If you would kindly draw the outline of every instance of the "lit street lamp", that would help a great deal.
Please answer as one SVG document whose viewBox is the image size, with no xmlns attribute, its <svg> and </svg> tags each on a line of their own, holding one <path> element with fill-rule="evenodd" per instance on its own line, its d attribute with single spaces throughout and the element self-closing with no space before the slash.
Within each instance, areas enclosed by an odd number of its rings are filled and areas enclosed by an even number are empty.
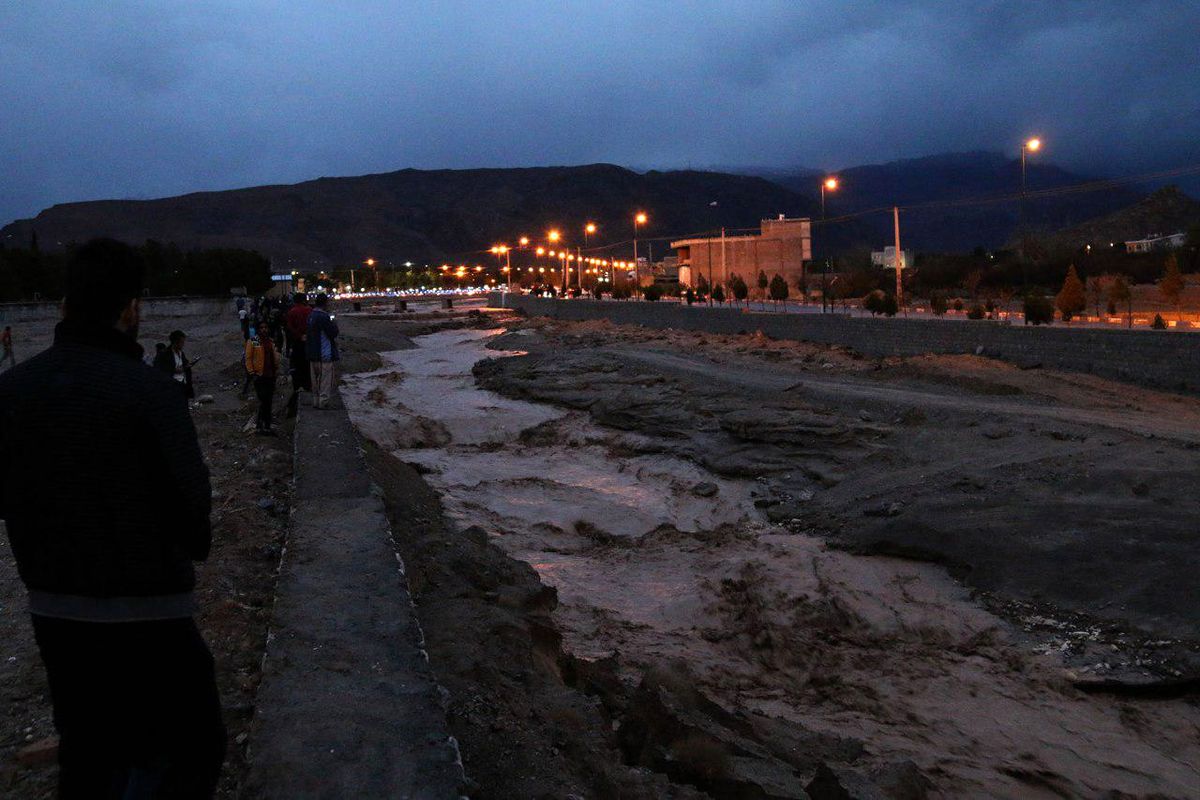
<svg viewBox="0 0 1200 800">
<path fill-rule="evenodd" d="M 633 257 L 635 269 L 635 290 L 639 297 L 641 293 L 640 282 L 640 263 L 638 257 L 638 243 L 637 238 L 639 225 L 645 225 L 647 221 L 647 215 L 643 212 L 639 212 L 634 216 L 633 225 Z"/>
<path fill-rule="evenodd" d="M 1023 142 L 1021 148 L 1021 190 L 1019 204 L 1019 225 L 1021 237 L 1022 286 L 1027 283 L 1025 272 L 1024 243 L 1027 212 L 1026 191 L 1027 182 L 1026 169 L 1027 154 L 1039 152 L 1042 145 L 1040 138 L 1032 137 Z"/>
<path fill-rule="evenodd" d="M 584 227 L 584 233 L 585 237 L 584 250 L 589 246 L 590 235 L 596 232 L 597 227 L 593 222 L 588 222 Z M 581 269 L 578 275 L 578 286 L 582 293 L 583 287 L 583 274 Z M 577 245 L 577 257 L 582 264 L 582 251 Z"/>
<path fill-rule="evenodd" d="M 507 276 L 507 282 L 508 288 L 511 292 L 511 283 L 512 279 L 511 270 L 511 258 L 510 254 L 511 250 L 507 245 L 496 245 L 491 248 L 491 252 L 497 255 L 498 259 L 500 255 L 504 256 L 506 265 L 503 269 Z"/>
<path fill-rule="evenodd" d="M 1034 137 L 1029 139 L 1022 143 L 1021 156 L 1022 196 L 1023 198 L 1026 191 L 1026 161 L 1027 153 L 1035 153 L 1039 151 L 1042 143 L 1039 138 Z"/>
<path fill-rule="evenodd" d="M 826 215 L 825 196 L 827 191 L 832 192 L 838 190 L 839 182 L 836 177 L 830 176 L 825 179 L 820 185 L 821 193 L 821 216 L 823 220 Z"/>
</svg>

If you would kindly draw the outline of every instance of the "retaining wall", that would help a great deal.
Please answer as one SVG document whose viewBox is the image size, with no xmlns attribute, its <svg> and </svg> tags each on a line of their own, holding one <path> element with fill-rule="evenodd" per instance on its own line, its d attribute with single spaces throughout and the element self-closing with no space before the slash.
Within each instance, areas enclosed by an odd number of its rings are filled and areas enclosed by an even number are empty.
<svg viewBox="0 0 1200 800">
<path fill-rule="evenodd" d="M 227 312 L 232 313 L 235 306 L 232 298 L 194 297 L 150 297 L 142 299 L 142 314 L 146 316 L 213 316 Z M 0 323 L 6 324 L 60 318 L 61 301 L 43 301 L 39 302 L 0 303 Z"/>
<path fill-rule="evenodd" d="M 1027 366 L 1037 364 L 1070 371 L 1084 372 L 1174 391 L 1200 392 L 1200 333 L 1087 328 L 1017 326 L 991 321 L 867 318 L 830 314 L 754 312 L 727 308 L 627 301 L 559 300 L 496 292 L 489 295 L 489 305 L 519 309 L 531 314 L 567 320 L 608 319 L 616 323 L 730 334 L 761 332 L 772 338 L 810 341 L 847 346 L 865 354 L 877 356 L 900 355 L 975 353 Z"/>
</svg>

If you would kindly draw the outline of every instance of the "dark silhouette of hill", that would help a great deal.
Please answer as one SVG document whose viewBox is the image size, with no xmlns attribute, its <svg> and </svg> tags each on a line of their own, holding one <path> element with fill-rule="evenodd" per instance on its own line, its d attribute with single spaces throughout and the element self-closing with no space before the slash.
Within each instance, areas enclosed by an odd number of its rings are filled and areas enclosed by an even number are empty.
<svg viewBox="0 0 1200 800">
<path fill-rule="evenodd" d="M 0 241 L 26 245 L 36 230 L 43 247 L 106 235 L 136 243 L 154 239 L 188 248 L 238 247 L 268 255 L 278 270 L 351 265 L 373 256 L 386 264 L 482 261 L 489 245 L 526 235 L 536 239 L 558 226 L 575 246 L 587 219 L 600 226 L 592 247 L 612 246 L 611 255 L 629 257 L 632 213 L 639 208 L 650 213 L 650 225 L 640 233 L 656 257 L 666 253 L 669 238 L 702 232 L 757 227 L 760 219 L 778 215 L 819 217 L 819 172 L 803 169 L 786 176 L 770 169 L 757 176 L 693 170 L 637 172 L 608 164 L 567 167 L 419 171 L 411 169 L 357 177 L 325 178 L 300 183 L 201 193 L 151 200 L 114 200 L 60 204 L 0 229 Z M 891 213 L 872 213 L 842 221 L 836 218 L 897 204 L 953 203 L 971 198 L 1017 195 L 1020 189 L 1020 161 L 989 152 L 968 152 L 853 167 L 838 172 L 842 188 L 827 197 L 828 223 L 814 228 L 814 250 L 818 257 L 892 243 Z M 1011 198 L 1003 202 L 912 209 L 902 212 L 902 243 L 907 248 L 928 251 L 968 251 L 980 246 L 993 250 L 1012 240 L 1020 227 L 1019 203 Z M 1135 204 L 1142 196 L 1128 187 L 1028 201 L 1027 228 L 1046 234 L 1073 227 Z M 1029 161 L 1028 186 L 1031 191 L 1080 184 L 1090 179 L 1048 164 L 1040 157 Z"/>
<path fill-rule="evenodd" d="M 590 240 L 593 247 L 612 244 L 615 257 L 629 257 L 632 232 L 632 214 L 642 208 L 650 214 L 650 222 L 639 234 L 659 257 L 666 252 L 667 244 L 652 239 L 717 228 L 756 226 L 763 217 L 810 215 L 814 210 L 810 200 L 762 178 L 695 171 L 637 173 L 611 164 L 570 167 L 418 171 L 412 169 L 357 177 L 323 178 L 301 183 L 202 193 L 144 201 L 112 200 L 55 205 L 30 220 L 18 220 L 0 231 L 0 239 L 26 244 L 35 230 L 42 244 L 79 242 L 100 234 L 136 243 L 151 239 L 184 247 L 241 247 L 269 255 L 276 270 L 350 265 L 371 257 L 395 264 L 478 261 L 493 257 L 485 250 L 496 241 L 514 244 L 521 234 L 539 240 L 551 226 L 559 228 L 572 248 L 582 239 L 582 224 L 591 219 L 600 229 Z"/>
<path fill-rule="evenodd" d="M 841 183 L 838 192 L 827 194 L 827 211 L 830 218 L 885 206 L 960 201 L 971 198 L 1019 195 L 1021 188 L 1020 160 L 989 152 L 963 152 L 847 168 L 837 173 Z M 1015 199 L 997 203 L 916 209 L 902 212 L 902 246 L 927 251 L 969 251 L 976 247 L 997 248 L 1012 239 L 1020 224 L 1020 205 Z M 1138 192 L 1125 188 L 1030 200 L 1026 203 L 1026 225 L 1037 231 L 1052 231 L 1071 226 L 1130 205 L 1141 196 Z M 1027 161 L 1027 187 L 1031 191 L 1081 184 L 1092 179 L 1064 170 L 1037 157 Z M 883 212 L 857 220 L 877 247 L 892 241 L 892 215 Z M 819 203 L 819 176 L 806 172 L 778 180 L 781 184 Z M 843 245 L 833 223 L 824 241 Z"/>
<path fill-rule="evenodd" d="M 1112 243 L 1118 246 L 1124 241 L 1191 231 L 1200 226 L 1200 203 L 1184 193 L 1176 186 L 1166 186 L 1120 210 L 1059 231 L 1047 238 L 1047 246 L 1054 250 L 1077 250 L 1089 244 L 1095 247 L 1107 247 Z"/>
</svg>

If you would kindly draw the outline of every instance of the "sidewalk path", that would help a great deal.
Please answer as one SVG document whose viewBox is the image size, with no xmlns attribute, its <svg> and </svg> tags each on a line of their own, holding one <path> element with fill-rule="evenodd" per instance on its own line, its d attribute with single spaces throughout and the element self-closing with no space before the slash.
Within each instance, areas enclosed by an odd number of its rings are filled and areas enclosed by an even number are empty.
<svg viewBox="0 0 1200 800">
<path fill-rule="evenodd" d="M 437 686 L 424 654 L 422 637 L 382 503 L 370 483 L 355 433 L 339 398 L 334 409 L 322 411 L 302 407 L 295 433 L 296 499 L 281 574 L 250 748 L 251 772 L 245 798 L 458 798 L 462 772 L 456 746 L 448 733 Z"/>
</svg>

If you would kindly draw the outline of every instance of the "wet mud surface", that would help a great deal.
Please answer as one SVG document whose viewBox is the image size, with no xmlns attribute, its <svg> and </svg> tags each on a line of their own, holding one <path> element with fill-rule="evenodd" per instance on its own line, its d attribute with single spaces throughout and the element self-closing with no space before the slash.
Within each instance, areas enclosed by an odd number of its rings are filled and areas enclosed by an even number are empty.
<svg viewBox="0 0 1200 800">
<path fill-rule="evenodd" d="M 476 320 L 404 340 L 404 323 L 362 320 L 363 343 L 394 342 L 347 379 L 342 392 L 387 494 L 407 565 L 436 670 L 450 693 L 451 722 L 479 797 L 646 796 L 778 797 L 1095 796 L 1109 792 L 1186 797 L 1198 783 L 1200 717 L 1191 688 L 1195 630 L 1186 577 L 1197 573 L 1186 546 L 1196 502 L 1183 488 L 1196 456 L 1196 401 L 969 358 L 870 360 L 836 348 L 536 320 Z"/>
</svg>

